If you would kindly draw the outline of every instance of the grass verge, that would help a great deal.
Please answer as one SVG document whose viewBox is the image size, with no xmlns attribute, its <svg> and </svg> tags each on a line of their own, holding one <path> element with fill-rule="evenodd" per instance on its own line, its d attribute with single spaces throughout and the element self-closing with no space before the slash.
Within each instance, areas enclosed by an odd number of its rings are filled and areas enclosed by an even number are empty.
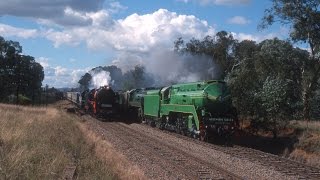
<svg viewBox="0 0 320 180">
<path fill-rule="evenodd" d="M 95 156 L 95 145 L 87 143 L 82 133 L 73 117 L 66 113 L 50 107 L 46 108 L 35 108 L 0 104 L 0 179 L 58 179 L 62 178 L 64 169 L 70 164 L 76 165 L 76 173 L 75 175 L 77 179 L 112 179 L 117 178 L 109 169 L 105 162 Z"/>
<path fill-rule="evenodd" d="M 306 163 L 306 164 L 320 168 L 320 122 L 318 121 L 309 122 L 303 121 L 292 121 L 290 125 L 295 130 L 300 132 L 300 134 L 298 138 L 298 142 L 294 145 L 294 150 L 289 154 L 286 155 L 289 156 L 289 157 L 298 161 Z"/>
<path fill-rule="evenodd" d="M 146 179 L 145 175 L 144 174 L 138 167 L 131 164 L 122 154 L 118 153 L 116 149 L 107 141 L 104 139 L 96 132 L 90 129 L 90 127 L 83 123 L 79 123 L 79 127 L 80 129 L 83 133 L 88 144 L 94 144 L 95 148 L 95 152 L 96 156 L 108 164 L 113 165 L 109 167 L 117 176 L 119 179 L 130 180 L 142 180 Z"/>
</svg>

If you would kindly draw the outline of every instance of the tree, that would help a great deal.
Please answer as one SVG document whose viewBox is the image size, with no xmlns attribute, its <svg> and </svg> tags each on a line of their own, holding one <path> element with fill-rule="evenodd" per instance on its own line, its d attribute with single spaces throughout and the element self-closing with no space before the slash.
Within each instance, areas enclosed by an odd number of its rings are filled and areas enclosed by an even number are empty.
<svg viewBox="0 0 320 180">
<path fill-rule="evenodd" d="M 25 96 L 33 100 L 34 100 L 35 96 L 40 91 L 41 87 L 41 83 L 44 77 L 43 67 L 39 63 L 35 62 L 34 57 L 26 55 L 22 55 L 22 48 L 18 42 L 10 41 L 6 41 L 4 38 L 0 37 L 0 100 L 4 100 L 10 95 L 14 94 L 16 98 L 16 102 L 19 102 L 19 97 Z"/>
<path fill-rule="evenodd" d="M 123 88 L 128 90 L 129 89 L 138 88 L 142 88 L 148 86 L 148 82 L 147 84 L 146 79 L 145 67 L 140 65 L 138 65 L 133 68 L 135 69 L 130 70 L 124 74 Z"/>
<path fill-rule="evenodd" d="M 182 38 L 183 37 L 179 37 L 175 42 L 174 40 L 174 51 L 177 52 L 181 52 L 183 50 L 184 42 Z"/>
<path fill-rule="evenodd" d="M 92 80 L 92 77 L 90 73 L 84 73 L 86 74 L 82 76 L 78 82 L 80 85 L 80 89 L 85 90 L 89 89 L 91 78 Z"/>
<path fill-rule="evenodd" d="M 250 117 L 254 116 L 257 108 L 254 95 L 258 92 L 260 86 L 258 73 L 255 68 L 255 64 L 257 59 L 255 57 L 258 52 L 258 45 L 253 41 L 249 41 L 245 40 L 235 45 L 235 60 L 236 62 L 233 67 L 231 72 L 229 73 L 227 78 L 231 91 L 233 102 L 241 116 Z"/>
<path fill-rule="evenodd" d="M 176 52 L 184 53 L 188 53 L 192 55 L 206 55 L 212 58 L 213 63 L 218 66 L 219 72 L 217 72 L 217 79 L 224 79 L 231 70 L 235 62 L 234 59 L 234 46 L 237 41 L 233 38 L 232 34 L 225 31 L 220 31 L 213 37 L 207 36 L 202 40 L 200 40 L 193 38 L 185 44 L 182 38 L 178 38 L 174 43 L 174 48 Z M 209 70 L 212 67 L 208 67 Z"/>
<path fill-rule="evenodd" d="M 292 82 L 287 79 L 283 79 L 280 77 L 268 76 L 264 82 L 260 91 L 255 97 L 261 102 L 261 107 L 260 114 L 259 118 L 255 119 L 256 123 L 258 122 L 261 126 L 262 129 L 271 131 L 276 139 L 279 130 L 285 127 L 292 116 L 295 107 L 293 102 L 294 98 L 290 96 L 291 89 L 290 87 Z"/>
<path fill-rule="evenodd" d="M 303 62 L 308 59 L 308 52 L 294 47 L 288 42 L 280 40 L 275 38 L 275 39 L 263 41 L 257 45 L 252 41 L 243 41 L 235 45 L 235 59 L 237 62 L 229 76 L 229 83 L 234 103 L 239 112 L 239 114 L 247 118 L 251 118 L 252 122 L 257 128 L 272 131 L 276 137 L 279 129 L 285 126 L 290 118 L 296 115 L 296 111 L 300 112 L 302 97 L 301 93 L 302 89 L 302 72 Z"/>
<path fill-rule="evenodd" d="M 232 67 L 234 63 L 233 53 L 233 49 L 236 42 L 231 33 L 227 33 L 226 31 L 221 31 L 216 34 L 216 42 L 214 46 L 214 50 L 213 57 L 215 61 L 219 64 L 222 70 L 222 78 L 223 78 L 230 72 Z"/>
<path fill-rule="evenodd" d="M 291 29 L 290 38 L 295 42 L 301 42 L 309 44 L 311 56 L 306 64 L 308 66 L 303 66 L 304 86 L 303 96 L 304 106 L 304 118 L 309 121 L 310 117 L 310 102 L 317 88 L 320 75 L 320 10 L 320 0 L 296 0 L 292 1 L 286 0 L 272 0 L 272 8 L 266 9 L 265 14 L 260 25 L 260 28 L 265 28 L 277 21 L 285 25 L 290 25 Z"/>
</svg>

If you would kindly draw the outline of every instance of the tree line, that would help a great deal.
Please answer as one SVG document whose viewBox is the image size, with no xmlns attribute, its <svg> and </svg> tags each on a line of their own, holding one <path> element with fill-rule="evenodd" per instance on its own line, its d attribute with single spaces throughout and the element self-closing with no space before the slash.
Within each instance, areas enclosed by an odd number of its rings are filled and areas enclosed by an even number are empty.
<svg viewBox="0 0 320 180">
<path fill-rule="evenodd" d="M 38 99 L 41 94 L 41 87 L 44 76 L 43 68 L 40 64 L 35 61 L 34 57 L 27 55 L 22 54 L 22 47 L 19 43 L 15 41 L 7 40 L 0 36 L 0 102 L 6 102 L 13 101 L 16 103 L 29 103 L 34 102 Z"/>
</svg>

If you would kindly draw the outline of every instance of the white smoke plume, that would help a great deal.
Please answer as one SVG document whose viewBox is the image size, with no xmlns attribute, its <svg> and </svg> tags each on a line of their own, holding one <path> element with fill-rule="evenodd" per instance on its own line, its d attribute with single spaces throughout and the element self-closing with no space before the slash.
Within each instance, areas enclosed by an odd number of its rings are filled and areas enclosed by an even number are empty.
<svg viewBox="0 0 320 180">
<path fill-rule="evenodd" d="M 214 79 L 218 74 L 219 72 L 217 67 L 214 63 L 212 57 L 205 55 L 194 55 L 187 53 L 178 53 L 168 49 L 158 47 L 158 49 L 154 49 L 147 53 L 140 53 L 132 54 L 132 52 L 128 52 L 120 57 L 118 57 L 116 61 L 113 61 L 113 64 L 122 69 L 123 72 L 126 72 L 131 66 L 132 70 L 135 66 L 135 65 L 139 64 L 145 67 L 146 79 L 153 80 L 145 83 L 151 86 L 164 86 L 174 84 L 176 83 L 193 82 Z M 127 59 L 130 57 L 130 60 Z"/>
<path fill-rule="evenodd" d="M 214 68 L 215 66 L 211 57 L 204 55 L 192 55 L 188 53 L 184 53 L 182 54 L 178 53 L 168 50 L 158 50 L 150 54 L 149 59 L 145 62 L 146 70 L 149 73 L 153 74 L 158 80 L 159 84 L 167 84 L 188 82 L 192 82 L 212 79 L 216 76 L 213 72 L 208 70 Z"/>
<path fill-rule="evenodd" d="M 110 75 L 110 72 L 104 71 L 100 71 L 102 72 L 99 72 L 95 74 L 96 73 L 91 73 L 92 78 L 91 82 L 93 87 L 96 88 L 98 88 L 102 86 L 110 85 L 112 83 Z"/>
</svg>

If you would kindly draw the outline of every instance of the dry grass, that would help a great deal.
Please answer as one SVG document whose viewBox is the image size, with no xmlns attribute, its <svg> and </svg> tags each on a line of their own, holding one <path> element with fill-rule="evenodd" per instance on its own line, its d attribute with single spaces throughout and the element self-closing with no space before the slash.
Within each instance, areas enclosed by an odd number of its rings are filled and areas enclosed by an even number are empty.
<svg viewBox="0 0 320 180">
<path fill-rule="evenodd" d="M 304 150 L 300 149 L 295 149 L 292 153 L 291 151 L 290 158 L 291 158 L 297 161 L 302 162 L 315 167 L 320 167 L 320 156 L 312 153 L 308 153 Z"/>
<path fill-rule="evenodd" d="M 88 146 L 72 116 L 53 108 L 36 108 L 8 105 L 0 104 L 0 179 L 57 179 L 62 178 L 62 173 L 65 167 L 69 164 L 74 164 L 77 166 L 76 175 L 78 179 L 111 179 L 114 177 L 107 168 L 106 164 L 94 155 L 94 145 Z"/>
<path fill-rule="evenodd" d="M 95 152 L 98 157 L 103 160 L 108 164 L 113 165 L 110 167 L 115 174 L 116 174 L 119 179 L 125 179 L 129 180 L 134 179 L 146 179 L 143 172 L 136 166 L 131 165 L 129 162 L 123 155 L 118 153 L 113 147 L 112 145 L 105 140 L 101 138 L 98 134 L 88 128 L 88 126 L 82 123 L 79 123 L 79 126 L 85 137 L 88 143 L 93 144 L 94 144 L 95 148 Z"/>
<path fill-rule="evenodd" d="M 312 131 L 319 132 L 320 134 L 320 121 L 308 121 L 310 122 L 304 121 L 291 121 L 290 126 L 296 128 L 307 131 Z"/>
<path fill-rule="evenodd" d="M 299 136 L 298 141 L 294 146 L 294 150 L 288 156 L 298 161 L 303 162 L 309 165 L 317 167 L 320 167 L 320 122 L 318 121 L 312 121 L 308 122 L 304 121 L 292 121 L 290 125 L 290 127 L 294 128 L 298 133 L 299 131 L 301 135 Z"/>
</svg>

